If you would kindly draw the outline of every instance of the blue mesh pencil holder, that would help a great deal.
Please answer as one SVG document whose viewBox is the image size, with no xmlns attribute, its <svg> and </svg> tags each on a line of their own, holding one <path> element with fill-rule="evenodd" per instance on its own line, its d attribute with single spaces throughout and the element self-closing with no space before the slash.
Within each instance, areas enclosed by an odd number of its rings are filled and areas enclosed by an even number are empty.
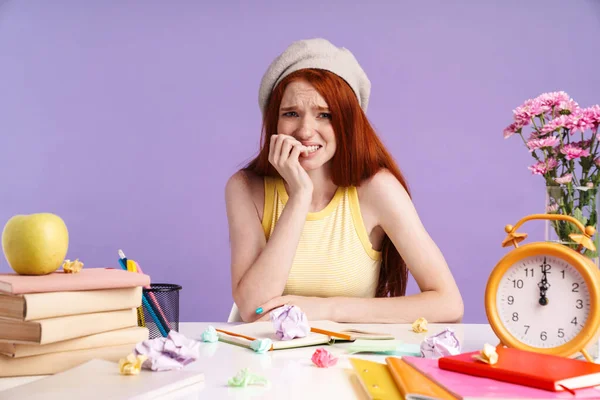
<svg viewBox="0 0 600 400">
<path fill-rule="evenodd" d="M 144 287 L 142 302 L 143 318 L 138 318 L 138 325 L 147 327 L 149 330 L 149 338 L 166 337 L 171 329 L 179 332 L 179 293 L 182 288 L 181 285 L 161 283 L 152 283 L 149 288 Z"/>
</svg>

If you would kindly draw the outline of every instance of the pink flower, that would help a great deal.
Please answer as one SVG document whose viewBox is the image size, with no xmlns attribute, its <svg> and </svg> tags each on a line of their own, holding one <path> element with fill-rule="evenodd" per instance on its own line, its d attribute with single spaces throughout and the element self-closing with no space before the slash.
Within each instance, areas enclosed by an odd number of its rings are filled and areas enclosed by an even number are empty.
<svg viewBox="0 0 600 400">
<path fill-rule="evenodd" d="M 593 130 L 597 130 L 600 125 L 600 105 L 594 105 L 594 106 L 584 109 L 581 112 L 586 120 L 590 125 Z"/>
<path fill-rule="evenodd" d="M 555 118 L 544 125 L 541 129 L 541 134 L 547 134 L 557 130 L 560 128 L 566 127 L 567 124 L 569 120 L 569 116 L 565 115 L 561 115 L 561 116 Z"/>
<path fill-rule="evenodd" d="M 553 179 L 556 180 L 554 181 L 560 184 L 570 183 L 572 180 L 572 174 L 568 173 L 570 174 L 566 174 L 561 177 Z"/>
<path fill-rule="evenodd" d="M 579 106 L 577 102 L 576 103 L 573 99 L 569 99 L 567 100 L 562 100 L 555 109 L 555 115 L 561 114 L 563 115 L 567 115 L 578 112 L 579 108 Z"/>
<path fill-rule="evenodd" d="M 545 147 L 552 147 L 558 144 L 559 142 L 559 138 L 554 136 L 550 136 L 545 138 L 539 139 L 530 139 L 527 143 L 527 148 L 528 146 L 530 152 Z"/>
<path fill-rule="evenodd" d="M 583 149 L 576 144 L 567 144 L 561 149 L 561 153 L 565 154 L 567 159 L 570 160 L 575 159 L 581 157 L 585 157 L 590 155 L 590 153 L 588 149 Z"/>
<path fill-rule="evenodd" d="M 562 91 L 552 92 L 544 93 L 538 96 L 537 100 L 545 106 L 550 108 L 558 106 L 562 103 L 569 102 L 571 100 L 569 96 L 566 92 Z"/>
<path fill-rule="evenodd" d="M 508 138 L 519 131 L 521 129 L 522 129 L 524 124 L 523 124 L 515 122 L 504 129 L 503 133 L 504 139 Z"/>
<path fill-rule="evenodd" d="M 309 333 L 310 329 L 306 315 L 298 306 L 290 305 L 285 305 L 270 312 L 270 318 L 274 328 L 276 337 L 280 340 L 290 340 L 299 337 L 305 337 Z"/>
<path fill-rule="evenodd" d="M 325 368 L 336 365 L 338 359 L 336 358 L 324 348 L 318 348 L 314 353 L 311 358 L 312 362 L 319 368 Z"/>
<path fill-rule="evenodd" d="M 530 122 L 532 117 L 548 112 L 551 108 L 543 104 L 537 99 L 529 99 L 520 106 L 513 110 L 513 116 L 515 121 L 523 126 L 528 125 Z"/>
<path fill-rule="evenodd" d="M 586 113 L 581 111 L 577 111 L 577 112 L 567 116 L 565 127 L 570 130 L 570 133 L 573 134 L 578 131 L 583 133 L 588 129 L 593 127 L 592 121 L 590 117 L 590 113 Z"/>
<path fill-rule="evenodd" d="M 594 161 L 595 164 L 600 167 L 600 158 L 596 158 Z"/>
<path fill-rule="evenodd" d="M 584 148 L 589 148 L 591 144 L 591 139 L 586 139 L 586 140 L 574 142 L 571 142 L 571 144 L 578 145 L 576 146 L 586 149 Z"/>
<path fill-rule="evenodd" d="M 545 161 L 541 161 L 527 168 L 531 170 L 533 174 L 537 174 L 542 175 L 552 170 L 557 167 L 558 163 L 554 158 L 549 158 Z"/>
</svg>

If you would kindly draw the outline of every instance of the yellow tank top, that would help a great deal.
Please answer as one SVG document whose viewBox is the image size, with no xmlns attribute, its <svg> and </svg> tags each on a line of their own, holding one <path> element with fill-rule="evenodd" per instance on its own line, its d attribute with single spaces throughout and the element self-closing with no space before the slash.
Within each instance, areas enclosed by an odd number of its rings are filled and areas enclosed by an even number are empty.
<svg viewBox="0 0 600 400">
<path fill-rule="evenodd" d="M 381 262 L 381 252 L 373 249 L 361 216 L 356 187 L 340 188 L 328 205 L 321 211 L 308 214 L 301 236 L 290 273 L 283 294 L 290 295 L 325 297 L 343 296 L 348 297 L 375 297 Z M 288 199 L 282 178 L 264 177 L 265 201 L 262 225 L 268 241 Z"/>
</svg>

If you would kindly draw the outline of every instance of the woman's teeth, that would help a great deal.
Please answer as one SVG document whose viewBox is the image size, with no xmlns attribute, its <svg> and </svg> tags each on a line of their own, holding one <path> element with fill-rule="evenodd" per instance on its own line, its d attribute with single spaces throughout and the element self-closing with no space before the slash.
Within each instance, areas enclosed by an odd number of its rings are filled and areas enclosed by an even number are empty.
<svg viewBox="0 0 600 400">
<path fill-rule="evenodd" d="M 312 153 L 316 151 L 321 147 L 319 146 L 306 146 L 305 149 L 306 147 L 306 152 L 308 153 Z"/>
</svg>

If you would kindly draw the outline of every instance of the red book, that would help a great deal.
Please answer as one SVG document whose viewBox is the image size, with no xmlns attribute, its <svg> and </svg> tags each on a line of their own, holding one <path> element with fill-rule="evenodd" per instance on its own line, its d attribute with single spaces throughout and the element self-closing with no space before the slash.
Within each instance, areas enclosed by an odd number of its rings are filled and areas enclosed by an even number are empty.
<svg viewBox="0 0 600 400">
<path fill-rule="evenodd" d="M 566 390 L 571 391 L 577 389 L 600 385 L 600 365 L 586 361 L 504 347 L 499 347 L 497 349 L 498 357 L 498 363 L 490 365 L 475 359 L 471 356 L 479 354 L 479 351 L 464 353 L 458 355 L 441 357 L 437 362 L 440 369 L 512 383 L 556 392 Z"/>
</svg>

